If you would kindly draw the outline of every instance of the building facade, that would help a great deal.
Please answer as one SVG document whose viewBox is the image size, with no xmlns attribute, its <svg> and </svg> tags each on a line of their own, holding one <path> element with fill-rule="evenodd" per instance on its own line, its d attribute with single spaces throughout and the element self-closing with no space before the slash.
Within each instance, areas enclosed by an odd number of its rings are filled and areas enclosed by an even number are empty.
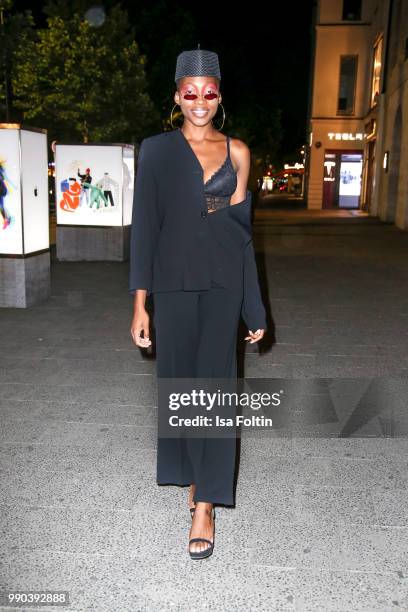
<svg viewBox="0 0 408 612">
<path fill-rule="evenodd" d="M 395 223 L 401 229 L 408 230 L 408 4 L 407 0 L 394 0 L 391 4 L 389 14 L 389 27 L 385 68 L 385 82 L 382 105 L 381 147 L 378 153 L 378 164 L 379 168 L 376 198 L 370 211 L 383 220 Z"/>
<path fill-rule="evenodd" d="M 408 105 L 406 88 L 408 64 L 407 60 L 408 44 L 408 2 L 401 0 L 320 0 L 316 7 L 311 95 L 309 107 L 309 137 L 307 161 L 307 192 L 308 207 L 312 209 L 359 209 L 407 228 L 407 179 L 402 169 L 407 167 Z"/>
</svg>

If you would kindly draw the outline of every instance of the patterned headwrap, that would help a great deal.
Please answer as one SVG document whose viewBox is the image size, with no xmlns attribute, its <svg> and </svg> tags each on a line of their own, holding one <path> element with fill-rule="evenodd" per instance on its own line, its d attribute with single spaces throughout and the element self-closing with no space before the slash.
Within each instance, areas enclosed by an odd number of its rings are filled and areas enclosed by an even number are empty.
<svg viewBox="0 0 408 612">
<path fill-rule="evenodd" d="M 221 80 L 219 62 L 217 53 L 203 49 L 196 49 L 182 52 L 178 55 L 175 74 L 175 81 L 186 76 L 214 76 Z"/>
</svg>

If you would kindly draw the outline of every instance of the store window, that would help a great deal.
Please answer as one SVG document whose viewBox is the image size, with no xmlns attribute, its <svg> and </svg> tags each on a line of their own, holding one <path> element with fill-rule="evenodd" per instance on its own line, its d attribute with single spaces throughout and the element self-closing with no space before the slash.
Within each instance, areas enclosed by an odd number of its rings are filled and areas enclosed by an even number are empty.
<svg viewBox="0 0 408 612">
<path fill-rule="evenodd" d="M 362 0 L 343 0 L 343 6 L 342 21 L 361 21 L 361 16 Z"/>
<path fill-rule="evenodd" d="M 357 70 L 357 64 L 358 56 L 355 55 L 340 56 L 340 68 L 339 89 L 337 109 L 337 115 L 352 115 L 354 111 L 354 104 Z"/>
<path fill-rule="evenodd" d="M 362 153 L 342 153 L 340 157 L 340 177 L 338 189 L 338 204 L 339 208 L 358 208 L 361 191 L 362 163 L 363 164 Z"/>
<path fill-rule="evenodd" d="M 323 187 L 323 209 L 331 209 L 335 208 L 354 209 L 359 208 L 360 204 L 362 174 L 363 156 L 363 150 L 326 150 L 324 158 Z"/>
<path fill-rule="evenodd" d="M 375 106 L 378 102 L 378 100 L 380 93 L 380 81 L 381 77 L 382 57 L 382 50 L 383 38 L 381 37 L 377 42 L 374 47 L 373 58 L 372 81 L 371 90 L 371 107 Z"/>
</svg>

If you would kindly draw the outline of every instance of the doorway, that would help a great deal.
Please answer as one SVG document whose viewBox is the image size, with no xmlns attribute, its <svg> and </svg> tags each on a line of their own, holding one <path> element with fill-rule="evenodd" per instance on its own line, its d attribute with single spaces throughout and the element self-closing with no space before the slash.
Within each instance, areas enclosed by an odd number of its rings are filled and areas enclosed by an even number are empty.
<svg viewBox="0 0 408 612">
<path fill-rule="evenodd" d="M 327 209 L 339 208 L 346 209 L 358 209 L 360 205 L 362 172 L 363 164 L 363 151 L 337 150 L 325 150 L 324 166 L 323 189 L 323 199 L 322 208 Z"/>
</svg>

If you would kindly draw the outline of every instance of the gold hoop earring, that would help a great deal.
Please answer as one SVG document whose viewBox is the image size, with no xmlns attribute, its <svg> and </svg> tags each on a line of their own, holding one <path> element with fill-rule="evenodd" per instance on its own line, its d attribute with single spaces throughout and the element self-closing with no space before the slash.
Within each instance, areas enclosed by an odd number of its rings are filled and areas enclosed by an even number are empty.
<svg viewBox="0 0 408 612">
<path fill-rule="evenodd" d="M 218 105 L 222 107 L 223 117 L 223 119 L 221 127 L 217 128 L 215 128 L 219 131 L 221 131 L 224 125 L 225 121 L 225 111 L 223 106 L 222 103 L 218 103 L 220 104 Z"/>
<path fill-rule="evenodd" d="M 176 106 L 178 106 L 177 102 L 173 107 L 171 113 L 170 118 L 170 122 L 173 129 L 174 129 L 175 126 L 173 124 L 173 113 Z"/>
</svg>

